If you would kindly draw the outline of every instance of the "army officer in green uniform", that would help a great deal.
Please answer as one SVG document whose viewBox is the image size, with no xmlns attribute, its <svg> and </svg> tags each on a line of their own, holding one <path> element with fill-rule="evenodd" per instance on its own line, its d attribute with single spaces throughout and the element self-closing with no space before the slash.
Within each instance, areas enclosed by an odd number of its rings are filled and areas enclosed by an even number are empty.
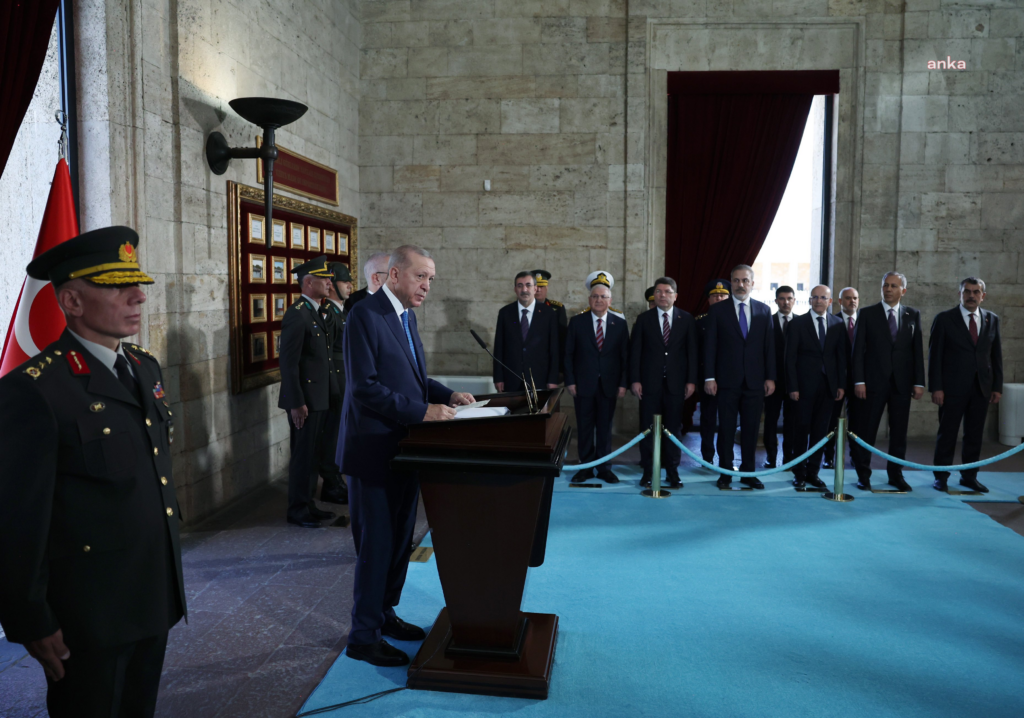
<svg viewBox="0 0 1024 718">
<path fill-rule="evenodd" d="M 343 398 L 345 390 L 345 373 L 343 347 L 344 331 L 348 313 L 344 307 L 344 302 L 352 293 L 352 278 L 348 267 L 340 262 L 329 262 L 328 267 L 332 273 L 330 289 L 327 300 L 323 306 L 332 317 L 332 329 L 331 342 L 332 346 L 331 369 L 335 374 L 338 384 L 339 395 Z M 341 402 L 337 402 L 329 411 L 327 420 L 322 431 L 319 474 L 323 479 L 320 500 L 329 503 L 348 504 L 348 490 L 336 460 L 336 452 L 341 421 Z"/>
<path fill-rule="evenodd" d="M 54 247 L 28 264 L 29 277 L 51 282 L 68 325 L 57 341 L 0 379 L 0 621 L 9 641 L 23 644 L 45 670 L 50 717 L 153 716 L 169 629 L 186 613 L 178 532 L 180 516 L 171 475 L 172 417 L 158 361 L 146 350 L 120 340 L 139 332 L 145 295 L 138 285 L 154 283 L 140 268 L 137 252 L 138 235 L 128 227 L 109 227 L 88 232 Z"/>
</svg>

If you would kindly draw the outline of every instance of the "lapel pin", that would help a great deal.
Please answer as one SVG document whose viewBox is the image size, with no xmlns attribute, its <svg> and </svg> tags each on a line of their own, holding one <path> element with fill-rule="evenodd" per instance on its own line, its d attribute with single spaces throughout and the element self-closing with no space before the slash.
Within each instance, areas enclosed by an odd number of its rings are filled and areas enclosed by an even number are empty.
<svg viewBox="0 0 1024 718">
<path fill-rule="evenodd" d="M 95 413 L 102 412 L 106 408 L 104 402 L 95 402 L 90 405 L 90 410 Z"/>
</svg>

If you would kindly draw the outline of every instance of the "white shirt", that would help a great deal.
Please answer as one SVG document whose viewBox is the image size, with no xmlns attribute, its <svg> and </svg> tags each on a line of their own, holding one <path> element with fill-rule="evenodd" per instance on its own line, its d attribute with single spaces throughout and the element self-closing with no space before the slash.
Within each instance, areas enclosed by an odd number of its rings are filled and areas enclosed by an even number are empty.
<svg viewBox="0 0 1024 718">
<path fill-rule="evenodd" d="M 784 332 L 788 330 L 788 323 L 793 320 L 794 316 L 791 311 L 787 316 L 781 313 L 782 312 L 777 312 L 780 327 Z"/>
<path fill-rule="evenodd" d="M 400 301 L 388 287 L 385 284 L 382 288 L 385 294 L 391 302 L 400 320 L 403 313 L 407 311 Z"/>
<path fill-rule="evenodd" d="M 658 323 L 659 329 L 663 329 L 664 323 L 664 317 L 668 316 L 668 324 L 671 330 L 673 322 L 673 307 L 671 307 L 667 310 L 658 307 Z"/>
<path fill-rule="evenodd" d="M 743 300 L 733 297 L 732 300 L 734 304 L 734 308 L 738 322 L 740 319 L 741 303 L 746 305 L 743 310 L 746 316 L 746 322 L 749 332 L 752 317 L 750 303 L 751 300 L 749 296 Z"/>
<path fill-rule="evenodd" d="M 969 331 L 970 325 L 970 317 L 972 313 L 961 304 L 960 303 L 959 307 L 965 323 L 965 325 Z M 980 318 L 981 318 L 980 307 L 974 311 L 976 326 L 980 334 L 981 325 Z"/>
<path fill-rule="evenodd" d="M 886 323 L 888 324 L 890 314 L 890 310 L 894 310 L 897 329 L 898 332 L 901 324 L 900 313 L 901 315 L 901 303 L 897 302 L 895 306 L 891 307 L 883 301 L 883 306 L 885 310 L 885 315 Z"/>
<path fill-rule="evenodd" d="M 529 306 L 525 307 L 519 302 L 517 300 L 517 319 L 522 320 L 522 313 L 525 308 L 527 314 L 527 321 L 531 326 L 534 312 L 537 305 L 536 300 L 532 300 Z"/>
<path fill-rule="evenodd" d="M 851 318 L 855 327 L 857 323 L 857 314 L 851 315 L 847 314 L 844 310 L 840 312 L 843 322 L 844 328 L 848 329 L 850 324 Z"/>
<path fill-rule="evenodd" d="M 605 315 L 599 318 L 595 313 L 591 312 L 592 316 L 592 324 L 596 337 L 597 329 L 597 323 L 599 319 L 602 321 L 602 331 L 605 336 L 607 336 L 608 317 L 609 312 L 606 311 Z"/>
<path fill-rule="evenodd" d="M 125 357 L 131 372 L 135 377 L 135 371 L 127 357 L 124 353 L 122 344 L 118 341 L 118 347 L 116 352 L 107 347 L 85 339 L 73 331 L 69 329 L 68 330 L 82 345 L 85 349 L 112 372 L 117 377 L 117 372 L 115 366 L 116 360 L 118 356 Z"/>
</svg>

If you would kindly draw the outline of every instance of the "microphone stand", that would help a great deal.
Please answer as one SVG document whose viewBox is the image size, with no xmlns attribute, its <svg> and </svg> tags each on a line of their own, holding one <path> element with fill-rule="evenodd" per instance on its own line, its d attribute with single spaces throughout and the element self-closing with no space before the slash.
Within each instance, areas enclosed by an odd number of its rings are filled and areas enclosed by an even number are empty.
<svg viewBox="0 0 1024 718">
<path fill-rule="evenodd" d="M 530 385 L 526 380 L 525 376 L 518 374 L 505 364 L 496 358 L 479 335 L 472 329 L 470 329 L 471 334 L 477 342 L 491 357 L 496 362 L 509 371 L 523 382 L 528 408 L 530 414 L 537 413 L 539 409 L 536 404 L 536 390 L 534 385 L 534 397 L 531 397 L 530 389 Z M 532 370 L 530 373 L 532 382 Z"/>
</svg>

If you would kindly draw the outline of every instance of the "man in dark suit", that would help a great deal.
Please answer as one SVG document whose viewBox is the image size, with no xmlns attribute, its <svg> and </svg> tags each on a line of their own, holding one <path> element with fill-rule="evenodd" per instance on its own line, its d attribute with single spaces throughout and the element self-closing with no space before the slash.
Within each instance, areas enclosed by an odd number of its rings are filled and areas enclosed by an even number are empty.
<svg viewBox="0 0 1024 718">
<path fill-rule="evenodd" d="M 559 362 L 563 362 L 568 322 L 566 309 L 562 303 L 548 298 L 548 289 L 550 280 L 552 276 L 550 272 L 542 269 L 537 269 L 532 272 L 534 276 L 536 287 L 535 297 L 537 302 L 544 304 L 555 311 L 558 325 L 559 345 Z"/>
<path fill-rule="evenodd" d="M 474 402 L 471 395 L 454 391 L 427 377 L 424 349 L 418 334 L 416 317 L 410 310 L 421 305 L 429 292 L 436 268 L 428 252 L 418 247 L 406 245 L 394 250 L 388 265 L 388 278 L 382 289 L 355 307 L 346 325 L 345 346 L 346 384 L 338 462 L 348 476 L 353 540 L 357 552 L 351 625 L 346 655 L 379 666 L 397 666 L 409 663 L 408 655 L 383 640 L 382 635 L 404 641 L 424 639 L 425 631 L 398 618 L 394 610 L 401 597 L 411 550 L 419 488 L 416 473 L 391 470 L 390 465 L 409 424 L 455 418 L 454 406 Z"/>
<path fill-rule="evenodd" d="M 923 396 L 925 377 L 923 346 L 923 328 L 919 311 L 901 303 L 907 289 L 907 278 L 899 272 L 889 272 L 882 278 L 882 302 L 861 310 L 856 332 L 851 373 L 855 397 L 849 400 L 852 428 L 865 442 L 874 446 L 883 411 L 888 408 L 889 438 L 888 453 L 898 458 L 905 458 L 911 399 L 919 400 Z M 851 452 L 858 477 L 857 488 L 870 491 L 871 453 L 851 441 Z M 903 491 L 912 490 L 903 477 L 903 469 L 899 464 L 887 462 L 888 483 Z M 855 423 L 853 407 L 861 403 Z"/>
<path fill-rule="evenodd" d="M 691 314 L 673 306 L 677 296 L 677 284 L 673 278 L 661 277 L 655 281 L 655 308 L 641 314 L 635 323 L 631 340 L 629 375 L 632 393 L 640 400 L 640 431 L 652 426 L 654 414 L 662 415 L 664 428 L 681 439 L 683 402 L 694 393 L 697 377 L 697 326 Z M 662 465 L 666 472 L 666 484 L 674 489 L 682 486 L 678 473 L 681 452 L 672 441 L 662 440 Z M 641 486 L 651 487 L 653 477 L 653 437 L 649 436 L 640 441 L 642 470 Z"/>
<path fill-rule="evenodd" d="M 329 262 L 328 267 L 332 273 L 327 300 L 323 306 L 331 316 L 332 331 L 331 336 L 331 367 L 339 386 L 339 395 L 343 398 L 345 385 L 343 344 L 345 324 L 348 316 L 343 303 L 352 293 L 352 279 L 348 267 L 340 262 Z M 320 500 L 327 503 L 348 504 L 348 494 L 347 487 L 336 461 L 337 444 L 341 418 L 341 400 L 331 405 L 322 433 L 319 469 L 319 473 L 323 480 L 321 488 Z"/>
<path fill-rule="evenodd" d="M 57 341 L 0 379 L 0 623 L 9 641 L 22 644 L 42 666 L 46 676 L 48 713 L 55 718 L 78 718 L 82 716 L 154 716 L 169 629 L 186 613 L 179 540 L 180 513 L 172 479 L 171 449 L 173 421 L 158 361 L 147 350 L 120 340 L 139 332 L 145 295 L 138 285 L 154 283 L 140 268 L 137 254 L 138 234 L 126 227 L 107 227 L 82 234 L 43 253 L 27 266 L 29 278 L 51 282 L 68 325 Z"/>
<path fill-rule="evenodd" d="M 714 463 L 715 455 L 715 439 L 718 418 L 717 397 L 707 394 L 703 388 L 703 383 L 698 383 L 697 390 L 700 407 L 700 429 L 702 458 L 709 463 Z M 728 280 L 717 279 L 709 281 L 705 288 L 705 295 L 710 306 L 730 299 L 731 285 Z M 705 313 L 696 318 L 698 333 L 698 381 L 705 375 L 704 364 L 704 356 L 707 324 L 709 314 Z"/>
<path fill-rule="evenodd" d="M 533 274 L 527 271 L 517 273 L 513 284 L 519 300 L 503 307 L 499 311 L 495 336 L 495 357 L 511 369 L 507 369 L 497 361 L 493 362 L 493 379 L 498 392 L 514 392 L 523 389 L 522 376 L 529 382 L 532 378 L 538 389 L 552 389 L 557 387 L 560 364 L 558 323 L 555 309 L 539 302 L 535 298 L 536 286 Z"/>
<path fill-rule="evenodd" d="M 589 308 L 569 321 L 566 341 L 565 368 L 565 385 L 574 400 L 578 437 L 578 454 L 580 463 L 588 463 L 611 453 L 612 424 L 617 400 L 625 396 L 628 378 L 629 332 L 626 321 L 609 313 L 612 282 L 590 287 Z M 595 476 L 609 483 L 618 483 L 619 479 L 611 470 L 610 464 L 606 463 L 592 469 L 581 470 L 570 479 L 574 483 L 581 483 Z"/>
<path fill-rule="evenodd" d="M 774 344 L 776 360 L 777 376 L 775 391 L 765 399 L 765 413 L 763 441 L 767 456 L 763 466 L 767 469 L 776 468 L 778 453 L 778 421 L 781 413 L 783 423 L 783 465 L 797 456 L 796 451 L 798 422 L 796 416 L 796 403 L 789 398 L 786 388 L 785 356 L 786 340 L 790 323 L 795 318 L 792 312 L 795 305 L 795 293 L 791 286 L 782 285 L 776 289 L 776 303 L 779 310 L 773 317 Z"/>
<path fill-rule="evenodd" d="M 733 443 L 738 418 L 741 430 L 741 471 L 755 471 L 755 456 L 757 437 L 765 397 L 771 395 L 775 388 L 776 368 L 772 314 L 768 306 L 751 298 L 750 293 L 754 286 L 754 271 L 747 265 L 739 265 L 731 271 L 730 281 L 732 292 L 731 301 L 717 304 L 709 308 L 705 350 L 705 392 L 718 398 L 718 449 L 719 466 L 732 470 L 734 458 Z M 757 478 L 747 477 L 740 482 L 757 489 L 764 489 L 763 484 Z M 717 481 L 719 488 L 728 488 L 732 480 L 723 474 Z"/>
<path fill-rule="evenodd" d="M 279 362 L 281 377 L 278 406 L 289 414 L 290 440 L 289 481 L 287 519 L 289 523 L 307 528 L 320 528 L 320 520 L 333 519 L 335 514 L 320 509 L 315 505 L 314 498 L 321 460 L 324 431 L 332 407 L 340 403 L 341 395 L 336 374 L 333 370 L 333 347 L 334 317 L 321 303 L 327 297 L 332 276 L 324 255 L 296 267 L 293 271 L 298 275 L 302 296 L 286 312 L 282 321 Z"/>
<path fill-rule="evenodd" d="M 363 263 L 363 272 L 366 284 L 363 288 L 351 293 L 344 303 L 344 308 L 346 312 L 350 311 L 354 305 L 378 291 L 384 282 L 387 275 L 387 267 L 390 255 L 384 252 L 375 252 Z"/>
<path fill-rule="evenodd" d="M 929 387 L 933 401 L 939 408 L 939 428 L 934 455 L 934 466 L 952 465 L 958 431 L 963 423 L 962 463 L 971 463 L 979 460 L 984 427 L 989 405 L 999 403 L 1002 391 L 1003 373 L 999 317 L 992 312 L 979 308 L 986 295 L 984 280 L 970 276 L 960 283 L 960 306 L 940 313 L 933 320 L 929 346 Z M 985 493 L 989 490 L 977 480 L 977 468 L 961 472 L 960 485 Z M 946 491 L 949 472 L 935 472 L 934 488 Z"/>
<path fill-rule="evenodd" d="M 864 402 L 856 397 L 853 390 L 852 373 L 852 363 L 853 351 L 858 328 L 858 319 L 859 293 L 854 287 L 846 287 L 841 292 L 839 297 L 840 311 L 835 314 L 842 321 L 847 334 L 847 367 L 847 384 L 844 388 L 844 400 L 835 403 L 829 425 L 829 433 L 835 432 L 844 407 L 847 407 L 848 428 L 856 432 Z M 835 455 L 836 439 L 834 435 L 825 445 L 823 455 L 823 467 L 827 469 L 835 469 Z M 852 443 L 848 441 L 852 459 L 854 450 Z"/>
<path fill-rule="evenodd" d="M 798 456 L 826 436 L 834 402 L 841 401 L 845 393 L 848 354 L 846 333 L 841 320 L 827 311 L 832 301 L 830 287 L 819 285 L 811 289 L 810 312 L 795 318 L 788 332 L 786 347 L 786 380 L 790 398 L 797 403 L 797 416 L 800 428 L 795 452 Z M 801 488 L 807 483 L 816 488 L 826 488 L 818 476 L 821 465 L 822 450 L 820 449 L 794 468 L 794 486 Z"/>
</svg>

